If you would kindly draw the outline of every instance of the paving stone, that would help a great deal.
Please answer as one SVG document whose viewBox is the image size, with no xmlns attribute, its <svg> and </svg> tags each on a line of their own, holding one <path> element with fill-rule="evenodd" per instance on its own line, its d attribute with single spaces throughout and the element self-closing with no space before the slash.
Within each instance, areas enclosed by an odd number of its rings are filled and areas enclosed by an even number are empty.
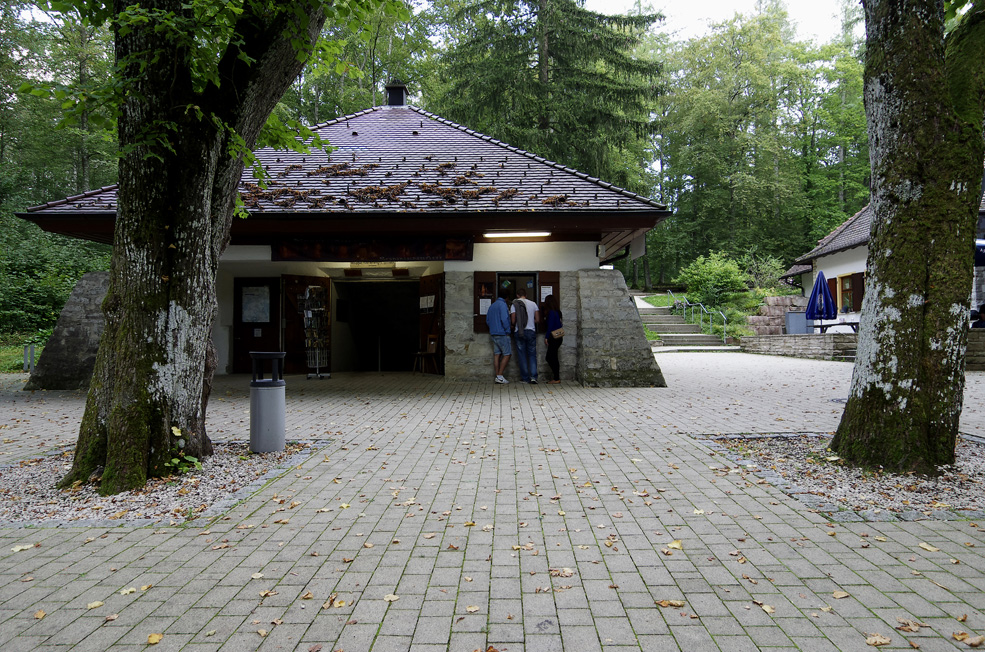
<svg viewBox="0 0 985 652">
<path fill-rule="evenodd" d="M 855 512 L 811 513 L 802 501 L 768 485 L 745 486 L 735 474 L 719 478 L 709 464 L 708 447 L 689 436 L 732 431 L 769 436 L 781 414 L 791 432 L 830 432 L 838 423 L 827 399 L 847 393 L 851 365 L 743 355 L 661 353 L 667 388 L 588 389 L 569 383 L 558 389 L 448 382 L 416 374 L 340 374 L 329 383 L 305 384 L 289 378 L 288 437 L 330 429 L 330 437 L 297 460 L 302 469 L 280 470 L 193 528 L 75 523 L 69 527 L 0 528 L 0 552 L 31 538 L 43 547 L 0 558 L 0 649 L 56 650 L 87 641 L 113 652 L 145 650 L 148 626 L 166 632 L 162 646 L 181 644 L 188 650 L 305 649 L 318 642 L 326 649 L 421 650 L 508 648 L 510 652 L 537 650 L 654 650 L 755 649 L 857 650 L 864 648 L 863 628 L 891 626 L 897 613 L 927 619 L 944 639 L 955 615 L 985 610 L 984 535 L 947 514 L 902 515 L 894 522 L 861 521 Z M 26 395 L 0 374 L 0 419 L 18 419 L 3 432 L 20 437 L 32 427 L 80 419 L 83 395 Z M 210 415 L 213 432 L 243 438 L 248 395 L 239 378 L 218 377 Z M 985 375 L 970 371 L 962 430 L 985 432 Z M 271 525 L 273 493 L 302 501 L 289 526 Z M 197 533 L 206 528 L 236 544 L 226 551 L 207 551 Z M 930 541 L 963 564 L 944 564 L 917 552 L 920 541 Z M 84 605 L 98 598 L 121 617 L 105 627 Z M 14 440 L 0 445 L 0 462 L 26 460 Z M 51 445 L 70 444 L 75 431 L 55 427 L 47 438 Z M 888 539 L 863 551 L 855 545 L 862 530 Z M 155 584 L 145 596 L 118 596 L 120 586 Z M 321 607 L 331 593 L 348 603 L 343 609 Z M 674 538 L 685 548 L 668 557 L 659 552 Z M 683 608 L 656 608 L 661 599 L 684 599 Z M 549 568 L 573 568 L 572 578 L 550 577 Z M 313 510 L 342 502 L 354 507 L 322 514 Z M 740 565 L 728 553 L 738 547 L 748 560 Z M 248 578 L 259 569 L 265 573 L 263 587 Z M 838 523 L 838 537 L 827 537 L 827 522 Z M 834 590 L 847 590 L 853 597 L 834 601 Z M 936 639 L 921 638 L 922 650 L 932 650 Z M 776 607 L 771 618 L 753 600 Z M 32 618 L 39 607 L 49 612 L 41 622 Z M 537 552 L 511 549 L 530 541 Z M 258 591 L 272 588 L 279 594 L 261 599 Z M 772 479 L 794 492 L 796 482 Z M 618 536 L 612 549 L 603 545 L 609 535 Z M 26 570 L 36 578 L 30 583 L 19 582 Z M 649 498 L 631 494 L 646 487 Z"/>
</svg>

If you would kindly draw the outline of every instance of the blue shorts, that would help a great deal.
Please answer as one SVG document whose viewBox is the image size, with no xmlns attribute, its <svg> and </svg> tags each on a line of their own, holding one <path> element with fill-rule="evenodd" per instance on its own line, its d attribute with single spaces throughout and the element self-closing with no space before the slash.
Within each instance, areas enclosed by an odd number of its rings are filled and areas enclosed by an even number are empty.
<svg viewBox="0 0 985 652">
<path fill-rule="evenodd" d="M 511 337 L 508 335 L 491 335 L 493 345 L 494 355 L 511 355 L 512 351 L 511 346 Z"/>
</svg>

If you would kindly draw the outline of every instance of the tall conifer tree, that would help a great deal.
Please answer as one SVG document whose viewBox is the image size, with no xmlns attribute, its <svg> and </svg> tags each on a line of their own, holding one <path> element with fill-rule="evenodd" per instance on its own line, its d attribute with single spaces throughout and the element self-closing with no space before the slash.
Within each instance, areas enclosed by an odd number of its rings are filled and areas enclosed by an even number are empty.
<svg viewBox="0 0 985 652">
<path fill-rule="evenodd" d="M 457 23 L 449 32 L 454 40 L 444 60 L 446 82 L 430 89 L 427 105 L 446 117 L 515 145 L 620 185 L 647 191 L 641 185 L 646 137 L 651 131 L 650 109 L 658 93 L 656 63 L 633 55 L 649 28 L 662 17 L 657 14 L 608 16 L 590 11 L 574 0 L 482 0 L 471 3 L 457 13 Z"/>
</svg>

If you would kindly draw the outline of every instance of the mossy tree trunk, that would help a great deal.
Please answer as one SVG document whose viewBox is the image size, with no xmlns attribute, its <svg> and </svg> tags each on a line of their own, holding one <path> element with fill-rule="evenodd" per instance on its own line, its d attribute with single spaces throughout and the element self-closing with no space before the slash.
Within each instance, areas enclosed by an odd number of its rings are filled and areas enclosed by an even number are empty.
<svg viewBox="0 0 985 652">
<path fill-rule="evenodd" d="M 198 458 L 211 454 L 212 446 L 205 429 L 205 410 L 215 364 L 210 335 L 216 314 L 215 278 L 219 259 L 228 241 L 237 186 L 243 171 L 243 157 L 230 149 L 231 133 L 238 134 L 244 147 L 252 147 L 271 110 L 304 65 L 297 44 L 313 44 L 325 19 L 318 1 L 279 4 L 245 3 L 218 67 L 218 83 L 193 80 L 194 54 L 185 49 L 192 42 L 166 23 L 176 16 L 192 22 L 191 6 L 175 0 L 142 3 L 152 20 L 116 32 L 116 53 L 128 91 L 119 116 L 119 138 L 122 152 L 110 287 L 103 305 L 106 321 L 78 439 L 74 464 L 61 485 L 87 480 L 98 467 L 104 467 L 100 491 L 109 494 L 142 486 L 148 477 L 167 475 L 166 463 L 177 450 Z"/>
<path fill-rule="evenodd" d="M 982 100 L 985 32 L 978 2 L 963 22 L 945 41 L 943 3 L 938 0 L 864 0 L 867 37 L 864 92 L 869 136 L 873 216 L 857 355 L 849 400 L 831 448 L 851 463 L 901 472 L 937 474 L 939 465 L 953 462 L 964 388 L 964 366 L 973 262 L 973 250 L 983 169 Z"/>
</svg>

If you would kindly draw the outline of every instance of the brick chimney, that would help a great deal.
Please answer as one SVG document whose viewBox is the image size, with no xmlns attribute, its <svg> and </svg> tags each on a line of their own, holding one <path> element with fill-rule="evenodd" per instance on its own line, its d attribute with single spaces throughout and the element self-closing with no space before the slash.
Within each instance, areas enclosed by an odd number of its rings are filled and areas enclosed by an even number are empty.
<svg viewBox="0 0 985 652">
<path fill-rule="evenodd" d="M 408 94 L 406 85 L 398 79 L 392 79 L 385 87 L 387 94 L 387 104 L 390 106 L 405 106 Z"/>
</svg>

